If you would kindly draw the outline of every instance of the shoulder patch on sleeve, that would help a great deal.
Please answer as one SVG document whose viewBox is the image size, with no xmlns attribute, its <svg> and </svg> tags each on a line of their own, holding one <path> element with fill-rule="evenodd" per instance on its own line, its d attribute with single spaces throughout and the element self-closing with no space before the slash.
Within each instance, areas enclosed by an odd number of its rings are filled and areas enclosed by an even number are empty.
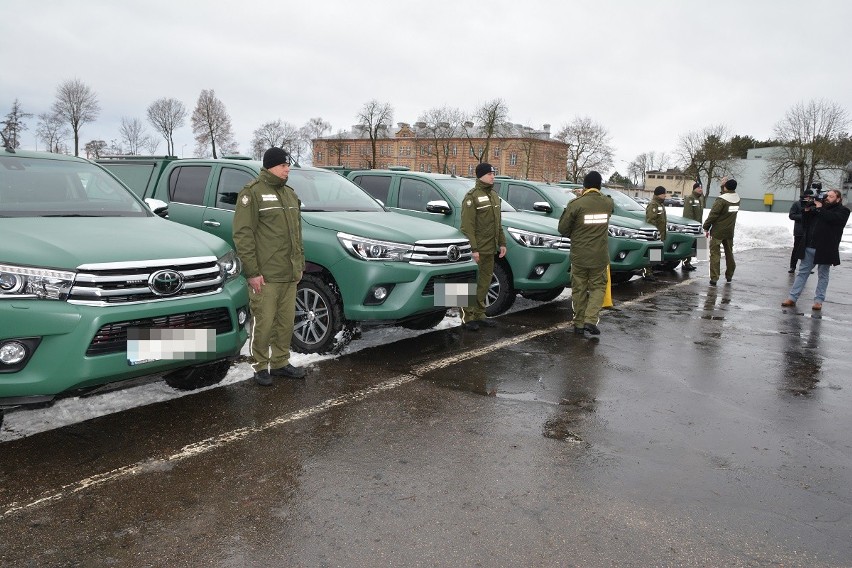
<svg viewBox="0 0 852 568">
<path fill-rule="evenodd" d="M 250 199 L 248 195 L 244 194 L 241 199 L 240 201 L 243 207 L 244 206 L 248 206 L 250 202 Z"/>
<path fill-rule="evenodd" d="M 466 206 L 472 206 L 473 203 L 471 199 L 467 199 L 465 203 L 466 203 Z"/>
</svg>

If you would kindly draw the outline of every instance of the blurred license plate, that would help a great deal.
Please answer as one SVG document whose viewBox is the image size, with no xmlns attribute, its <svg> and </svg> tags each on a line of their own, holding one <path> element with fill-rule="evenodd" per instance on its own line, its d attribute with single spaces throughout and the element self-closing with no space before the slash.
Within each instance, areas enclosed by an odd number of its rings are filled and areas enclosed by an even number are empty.
<svg viewBox="0 0 852 568">
<path fill-rule="evenodd" d="M 649 249 L 649 260 L 652 262 L 662 262 L 663 258 L 663 254 L 662 250 L 657 248 Z"/>
<path fill-rule="evenodd" d="M 163 360 L 194 360 L 201 354 L 215 351 L 216 345 L 216 329 L 166 329 L 132 328 L 128 330 L 127 351 L 127 360 L 129 365 L 136 365 L 149 362 Z"/>
<path fill-rule="evenodd" d="M 434 305 L 437 307 L 467 307 L 476 304 L 476 283 L 447 283 L 439 282 L 435 284 L 434 299 Z"/>
<path fill-rule="evenodd" d="M 696 238 L 696 256 L 697 260 L 704 261 L 709 261 L 709 252 L 707 240 L 705 237 L 701 236 Z"/>
</svg>

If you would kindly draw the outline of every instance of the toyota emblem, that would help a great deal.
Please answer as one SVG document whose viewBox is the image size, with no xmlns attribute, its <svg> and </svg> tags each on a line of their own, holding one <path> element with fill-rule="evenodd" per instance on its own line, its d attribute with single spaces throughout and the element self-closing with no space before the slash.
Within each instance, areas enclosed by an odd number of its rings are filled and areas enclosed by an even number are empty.
<svg viewBox="0 0 852 568">
<path fill-rule="evenodd" d="M 450 245 L 447 250 L 447 257 L 450 262 L 455 262 L 459 260 L 461 254 L 458 245 Z"/>
<path fill-rule="evenodd" d="M 176 294 L 183 288 L 183 278 L 181 274 L 174 270 L 167 269 L 155 272 L 148 278 L 148 284 L 153 293 L 159 296 L 171 296 Z"/>
</svg>

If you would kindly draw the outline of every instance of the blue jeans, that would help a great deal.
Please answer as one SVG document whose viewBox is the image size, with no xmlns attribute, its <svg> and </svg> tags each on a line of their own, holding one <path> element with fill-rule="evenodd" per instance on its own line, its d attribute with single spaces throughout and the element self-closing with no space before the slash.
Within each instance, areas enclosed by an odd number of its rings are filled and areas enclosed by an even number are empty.
<svg viewBox="0 0 852 568">
<path fill-rule="evenodd" d="M 803 290 L 810 274 L 814 267 L 815 248 L 806 248 L 804 257 L 799 264 L 799 268 L 789 295 L 793 301 L 797 301 Z M 823 303 L 829 282 L 829 273 L 831 265 L 827 264 L 817 265 L 818 279 L 814 297 L 815 303 Z"/>
</svg>

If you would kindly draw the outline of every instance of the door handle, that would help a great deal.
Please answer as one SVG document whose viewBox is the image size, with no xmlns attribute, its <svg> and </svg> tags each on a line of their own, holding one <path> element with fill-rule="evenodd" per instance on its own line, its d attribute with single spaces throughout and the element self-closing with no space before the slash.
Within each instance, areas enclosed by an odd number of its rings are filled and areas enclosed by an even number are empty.
<svg viewBox="0 0 852 568">
<path fill-rule="evenodd" d="M 211 220 L 206 220 L 202 222 L 205 226 L 218 227 L 222 224 L 221 223 L 217 221 Z"/>
</svg>

